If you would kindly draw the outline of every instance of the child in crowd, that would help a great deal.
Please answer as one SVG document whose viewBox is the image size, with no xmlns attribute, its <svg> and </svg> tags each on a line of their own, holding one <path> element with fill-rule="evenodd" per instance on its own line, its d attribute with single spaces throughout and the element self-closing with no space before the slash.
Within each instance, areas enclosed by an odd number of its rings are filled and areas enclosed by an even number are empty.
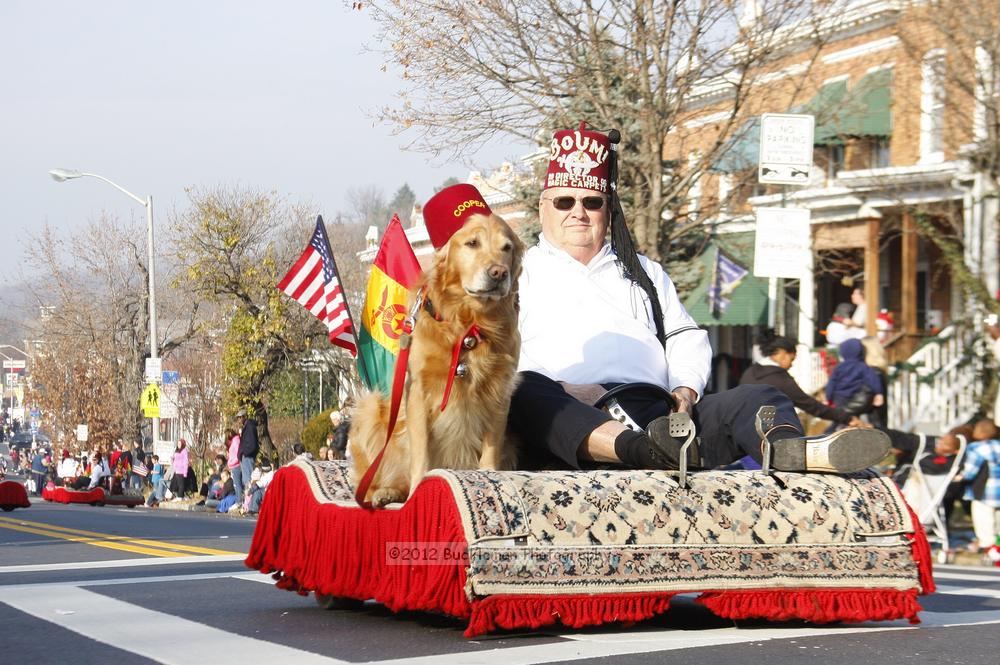
<svg viewBox="0 0 1000 665">
<path fill-rule="evenodd" d="M 152 455 L 151 459 L 152 461 L 151 469 L 152 469 L 150 480 L 151 485 L 155 488 L 159 485 L 163 478 L 163 469 L 158 455 Z"/>
<path fill-rule="evenodd" d="M 977 542 L 972 547 L 984 552 L 994 544 L 1000 529 L 1000 441 L 996 425 L 993 421 L 984 419 L 976 423 L 973 436 L 977 440 L 967 448 L 964 467 L 960 477 L 967 483 L 965 499 L 971 499 L 971 515 Z"/>
</svg>

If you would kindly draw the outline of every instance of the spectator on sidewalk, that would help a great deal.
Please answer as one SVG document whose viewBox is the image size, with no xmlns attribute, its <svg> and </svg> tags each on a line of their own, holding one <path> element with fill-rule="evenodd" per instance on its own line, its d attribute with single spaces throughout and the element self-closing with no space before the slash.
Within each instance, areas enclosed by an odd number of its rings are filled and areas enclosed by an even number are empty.
<svg viewBox="0 0 1000 665">
<path fill-rule="evenodd" d="M 139 442 L 135 442 L 132 447 L 131 453 L 132 457 L 132 473 L 130 474 L 128 487 L 134 490 L 141 490 L 145 477 L 141 472 L 142 467 L 146 467 L 148 476 L 148 467 L 146 463 L 146 455 Z M 137 467 L 139 467 L 140 473 L 135 472 Z"/>
<path fill-rule="evenodd" d="M 254 465 L 259 449 L 259 443 L 257 433 L 257 423 L 253 418 L 249 418 L 247 408 L 242 408 L 237 414 L 237 423 L 240 430 L 239 458 L 242 477 L 242 483 L 245 493 L 248 486 L 254 469 Z"/>
<path fill-rule="evenodd" d="M 869 412 L 872 408 L 881 406 L 884 402 L 884 388 L 877 372 L 866 364 L 864 358 L 864 347 L 859 339 L 848 339 L 839 346 L 840 360 L 834 369 L 826 386 L 825 393 L 828 401 L 838 408 L 854 415 L 858 415 Z"/>
<path fill-rule="evenodd" d="M 171 468 L 173 472 L 173 478 L 169 487 L 175 496 L 172 500 L 178 501 L 184 499 L 189 464 L 189 460 L 186 442 L 184 439 L 180 439 L 174 452 L 171 458 Z"/>
<path fill-rule="evenodd" d="M 302 443 L 295 443 L 293 446 L 293 451 L 294 457 L 293 461 L 301 460 L 305 461 L 309 461 L 313 460 L 312 454 L 307 451 Z"/>
<path fill-rule="evenodd" d="M 961 474 L 962 479 L 968 483 L 966 498 L 971 498 L 971 513 L 978 549 L 985 550 L 993 545 L 1000 530 L 1000 441 L 996 437 L 984 440 L 976 441 L 967 448 L 965 464 Z M 974 488 L 981 473 L 983 478 L 981 490 Z"/>
<path fill-rule="evenodd" d="M 40 497 L 47 481 L 47 464 L 45 460 L 45 455 L 43 449 L 38 448 L 32 458 L 31 465 L 31 476 L 34 486 L 34 494 Z"/>
<path fill-rule="evenodd" d="M 329 441 L 331 449 L 335 451 L 337 455 L 336 459 L 345 459 L 348 443 L 350 422 L 343 411 L 333 411 L 330 416 L 333 427 L 332 437 Z"/>
<path fill-rule="evenodd" d="M 150 484 L 155 489 L 163 480 L 163 468 L 158 455 L 151 455 L 151 461 L 149 466 L 150 470 Z"/>
<path fill-rule="evenodd" d="M 877 337 L 868 336 L 861 338 L 864 354 L 864 361 L 878 376 L 884 395 L 888 385 L 888 374 L 889 364 L 885 349 Z M 881 404 L 872 408 L 868 415 L 871 425 L 878 429 L 885 430 L 888 426 L 888 404 L 887 399 L 883 399 Z"/>
<path fill-rule="evenodd" d="M 785 337 L 776 335 L 774 329 L 768 329 L 759 335 L 756 341 L 763 359 L 755 363 L 743 373 L 739 384 L 761 384 L 773 386 L 786 395 L 798 409 L 818 418 L 853 427 L 865 425 L 857 416 L 827 405 L 805 393 L 788 371 L 796 359 L 797 349 L 795 342 Z"/>
<path fill-rule="evenodd" d="M 240 443 L 240 436 L 238 432 L 232 428 L 227 428 L 224 435 L 226 440 L 227 450 L 227 468 L 231 475 L 233 481 L 235 493 L 240 497 L 243 493 L 242 473 L 240 469 L 239 451 Z"/>
<path fill-rule="evenodd" d="M 249 492 L 249 499 L 247 509 L 247 514 L 255 514 L 259 513 L 267 488 L 274 476 L 274 470 L 269 462 L 265 461 L 260 468 L 260 476 L 251 485 Z"/>
<path fill-rule="evenodd" d="M 235 503 L 236 499 L 233 476 L 227 468 L 222 471 L 220 476 L 221 484 L 217 496 L 208 498 L 205 503 L 207 508 L 214 509 L 221 513 L 228 512 L 229 508 Z"/>
<path fill-rule="evenodd" d="M 207 505 L 208 498 L 213 498 L 213 494 L 217 494 L 222 484 L 221 476 L 223 471 L 227 470 L 227 456 L 219 454 L 215 457 L 210 475 L 199 489 L 199 494 L 204 498 L 198 505 Z"/>
</svg>

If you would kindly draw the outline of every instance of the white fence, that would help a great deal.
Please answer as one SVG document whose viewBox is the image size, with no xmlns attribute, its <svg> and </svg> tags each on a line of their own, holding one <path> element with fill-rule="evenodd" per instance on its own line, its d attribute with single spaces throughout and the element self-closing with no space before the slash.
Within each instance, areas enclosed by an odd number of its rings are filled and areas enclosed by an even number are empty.
<svg viewBox="0 0 1000 665">
<path fill-rule="evenodd" d="M 965 422 L 973 416 L 978 407 L 977 399 L 983 389 L 978 375 L 983 365 L 983 354 L 975 348 L 976 338 L 974 331 L 969 328 L 950 325 L 915 352 L 889 382 L 887 398 L 888 404 L 888 426 L 892 429 L 940 432 Z"/>
</svg>

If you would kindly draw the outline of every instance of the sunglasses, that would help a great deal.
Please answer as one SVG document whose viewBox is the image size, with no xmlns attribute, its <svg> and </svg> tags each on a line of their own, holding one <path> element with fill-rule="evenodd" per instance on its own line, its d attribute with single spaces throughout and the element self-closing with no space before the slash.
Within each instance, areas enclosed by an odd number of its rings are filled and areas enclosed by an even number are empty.
<svg viewBox="0 0 1000 665">
<path fill-rule="evenodd" d="M 585 210 L 592 211 L 601 210 L 605 204 L 605 198 L 601 196 L 586 196 L 581 199 L 571 196 L 557 196 L 559 197 L 547 198 L 543 200 L 549 200 L 558 211 L 569 211 L 575 207 L 577 200 L 581 202 Z"/>
</svg>

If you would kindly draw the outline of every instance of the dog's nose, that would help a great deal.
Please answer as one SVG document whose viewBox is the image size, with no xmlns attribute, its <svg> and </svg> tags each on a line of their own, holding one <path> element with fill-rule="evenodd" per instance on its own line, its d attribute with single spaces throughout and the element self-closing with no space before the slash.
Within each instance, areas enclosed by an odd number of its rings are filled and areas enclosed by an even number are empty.
<svg viewBox="0 0 1000 665">
<path fill-rule="evenodd" d="M 508 271 L 506 267 L 498 264 L 495 264 L 489 267 L 488 272 L 489 276 L 495 281 L 499 281 L 507 277 Z"/>
</svg>

